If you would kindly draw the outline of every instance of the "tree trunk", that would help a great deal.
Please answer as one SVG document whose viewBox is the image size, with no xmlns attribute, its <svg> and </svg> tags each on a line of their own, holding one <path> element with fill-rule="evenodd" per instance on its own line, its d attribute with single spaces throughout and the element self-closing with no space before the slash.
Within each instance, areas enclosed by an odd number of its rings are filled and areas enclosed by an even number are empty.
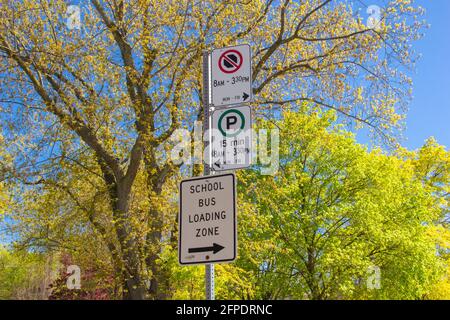
<svg viewBox="0 0 450 320">
<path fill-rule="evenodd" d="M 306 266 L 307 270 L 307 283 L 310 290 L 310 299 L 315 300 L 323 300 L 319 284 L 319 281 L 316 274 L 315 265 L 315 249 L 312 247 L 308 247 L 307 252 L 308 253 L 307 258 L 307 262 Z"/>
<path fill-rule="evenodd" d="M 131 279 L 125 280 L 123 290 L 123 300 L 145 300 L 146 296 L 145 293 L 146 289 L 145 288 L 141 283 L 140 281 L 133 278 L 129 278 Z"/>
<path fill-rule="evenodd" d="M 123 187 L 120 184 L 117 188 L 118 192 L 116 205 L 115 209 L 116 215 L 119 218 L 116 225 L 116 231 L 119 241 L 121 247 L 122 257 L 125 262 L 125 267 L 123 271 L 124 283 L 124 288 L 125 289 L 123 296 L 126 300 L 145 300 L 145 286 L 141 276 L 141 261 L 136 241 L 136 237 L 133 233 L 133 231 L 129 221 L 129 192 L 127 192 L 127 186 Z"/>
<path fill-rule="evenodd" d="M 164 275 L 163 275 L 161 270 L 156 261 L 161 250 L 161 239 L 162 235 L 161 231 L 163 226 L 162 216 L 153 206 L 150 210 L 151 224 L 151 232 L 149 232 L 146 238 L 147 246 L 150 250 L 146 259 L 146 265 L 150 269 L 152 273 L 152 277 L 150 283 L 149 294 L 152 299 L 162 300 L 167 298 L 166 294 L 161 289 L 160 283 L 163 282 Z"/>
<path fill-rule="evenodd" d="M 102 169 L 105 181 L 107 185 L 115 223 L 114 227 L 120 247 L 120 254 L 123 264 L 122 268 L 123 294 L 123 299 L 128 300 L 143 300 L 146 298 L 145 293 L 145 286 L 141 276 L 141 261 L 139 251 L 136 240 L 136 236 L 133 232 L 129 219 L 129 205 L 132 181 L 122 181 L 118 184 L 113 174 L 103 166 Z"/>
<path fill-rule="evenodd" d="M 149 175 L 147 179 L 147 184 L 150 194 L 151 207 L 149 212 L 150 218 L 150 224 L 151 230 L 146 237 L 146 245 L 149 250 L 146 257 L 146 267 L 151 269 L 152 274 L 149 291 L 150 298 L 160 300 L 167 299 L 167 293 L 162 286 L 164 284 L 168 286 L 167 274 L 166 276 L 157 264 L 157 260 L 161 250 L 161 244 L 163 224 L 162 215 L 155 206 L 151 205 L 161 197 L 163 185 L 168 172 L 161 168 L 158 173 L 154 175 Z M 145 164 L 147 168 L 152 168 L 156 167 L 156 162 L 154 159 L 154 155 L 146 159 Z"/>
</svg>

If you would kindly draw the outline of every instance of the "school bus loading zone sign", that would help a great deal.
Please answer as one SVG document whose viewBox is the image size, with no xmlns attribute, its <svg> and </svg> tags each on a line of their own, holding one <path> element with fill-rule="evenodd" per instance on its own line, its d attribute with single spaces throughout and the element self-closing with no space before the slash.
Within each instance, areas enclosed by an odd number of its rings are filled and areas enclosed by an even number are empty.
<svg viewBox="0 0 450 320">
<path fill-rule="evenodd" d="M 236 185 L 234 173 L 220 175 L 208 176 L 183 180 L 180 184 L 179 236 L 179 263 L 183 265 L 188 264 L 203 264 L 235 261 L 237 254 L 237 229 L 236 206 Z"/>
</svg>

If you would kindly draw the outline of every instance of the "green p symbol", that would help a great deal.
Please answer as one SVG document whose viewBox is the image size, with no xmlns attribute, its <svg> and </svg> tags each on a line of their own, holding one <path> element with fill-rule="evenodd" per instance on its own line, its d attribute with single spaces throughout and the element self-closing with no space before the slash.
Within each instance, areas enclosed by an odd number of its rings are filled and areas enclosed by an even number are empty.
<svg viewBox="0 0 450 320">
<path fill-rule="evenodd" d="M 223 136 L 228 137 L 234 137 L 236 136 L 244 129 L 245 125 L 245 118 L 243 114 L 238 110 L 234 109 L 232 109 L 223 113 L 220 117 L 218 123 L 218 127 Z M 239 118 L 241 122 L 240 125 L 239 130 L 233 129 L 233 126 L 237 125 Z M 230 131 L 232 132 L 227 132 Z"/>
</svg>

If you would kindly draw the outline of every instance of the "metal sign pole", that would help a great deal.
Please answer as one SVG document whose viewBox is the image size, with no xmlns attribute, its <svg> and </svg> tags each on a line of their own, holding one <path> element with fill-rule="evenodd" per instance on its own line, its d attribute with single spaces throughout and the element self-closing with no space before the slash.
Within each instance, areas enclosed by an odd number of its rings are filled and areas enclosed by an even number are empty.
<svg viewBox="0 0 450 320">
<path fill-rule="evenodd" d="M 203 79 L 203 88 L 202 103 L 204 111 L 203 124 L 204 146 L 204 151 L 208 147 L 210 138 L 209 139 L 210 133 L 210 105 L 209 101 L 210 89 L 210 83 L 209 53 L 208 51 L 203 51 L 203 63 L 202 67 Z M 214 291 L 215 291 L 214 284 L 214 264 L 205 264 L 205 290 L 206 300 L 214 300 L 215 296 Z M 210 152 L 207 153 L 203 152 L 204 160 L 204 167 L 203 174 L 206 176 L 211 174 L 210 167 Z M 208 132 L 208 139 L 206 139 L 205 133 Z"/>
</svg>

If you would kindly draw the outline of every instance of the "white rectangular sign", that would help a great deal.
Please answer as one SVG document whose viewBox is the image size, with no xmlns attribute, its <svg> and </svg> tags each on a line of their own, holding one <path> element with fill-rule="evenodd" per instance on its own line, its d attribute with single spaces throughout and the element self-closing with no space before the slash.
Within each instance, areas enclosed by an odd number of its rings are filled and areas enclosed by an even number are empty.
<svg viewBox="0 0 450 320">
<path fill-rule="evenodd" d="M 217 107 L 243 103 L 252 101 L 252 92 L 251 85 L 252 81 L 251 72 L 251 52 L 249 44 L 227 47 L 213 50 L 211 57 L 211 82 L 212 104 Z"/>
<path fill-rule="evenodd" d="M 232 170 L 246 168 L 251 165 L 251 149 L 252 145 L 251 126 L 251 109 L 248 105 L 224 109 L 213 111 L 212 118 L 212 126 L 210 150 L 211 150 L 211 170 L 217 171 Z"/>
<path fill-rule="evenodd" d="M 228 262 L 236 260 L 237 250 L 237 238 L 236 197 L 236 187 L 234 174 L 229 174 L 207 176 L 183 180 L 180 185 L 179 237 L 179 263 L 183 265 L 188 264 L 205 264 L 219 262 Z"/>
</svg>

